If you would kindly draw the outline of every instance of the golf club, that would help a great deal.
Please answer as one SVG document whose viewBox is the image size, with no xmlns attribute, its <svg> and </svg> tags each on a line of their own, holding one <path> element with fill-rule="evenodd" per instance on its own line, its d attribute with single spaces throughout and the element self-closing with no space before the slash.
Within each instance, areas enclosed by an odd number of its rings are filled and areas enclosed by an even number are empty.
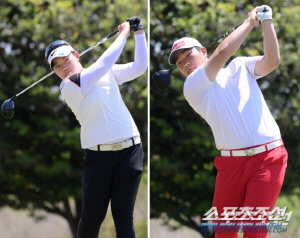
<svg viewBox="0 0 300 238">
<path fill-rule="evenodd" d="M 45 79 L 54 73 L 54 71 L 51 71 L 50 73 L 45 76 L 34 83 L 30 86 L 26 88 L 22 91 L 11 98 L 7 100 L 3 103 L 1 107 L 1 111 L 3 115 L 6 119 L 11 119 L 14 115 L 15 106 L 14 105 L 14 99 L 22 94 L 31 88 Z M 92 49 L 104 42 L 118 33 L 118 31 L 116 31 L 101 40 L 95 44 L 79 54 L 81 56 Z"/>
<path fill-rule="evenodd" d="M 162 90 L 165 90 L 170 86 L 171 82 L 171 73 L 173 69 L 177 68 L 177 66 L 173 67 L 174 68 L 159 71 L 155 73 L 152 77 L 153 82 L 156 87 Z M 227 36 L 228 35 L 240 26 L 243 22 L 226 32 L 221 36 L 216 39 L 204 47 L 206 48 L 210 47 L 212 45 L 218 41 L 218 40 Z"/>
</svg>

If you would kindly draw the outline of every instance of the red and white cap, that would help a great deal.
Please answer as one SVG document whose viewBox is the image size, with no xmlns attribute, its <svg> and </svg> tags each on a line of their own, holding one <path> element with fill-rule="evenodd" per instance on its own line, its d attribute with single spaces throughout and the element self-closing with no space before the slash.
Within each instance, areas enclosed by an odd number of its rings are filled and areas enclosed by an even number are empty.
<svg viewBox="0 0 300 238">
<path fill-rule="evenodd" d="M 63 57 L 68 56 L 71 52 L 76 51 L 69 45 L 64 45 L 62 46 L 61 46 L 55 49 L 49 54 L 48 58 L 48 62 L 50 66 L 50 68 L 52 68 L 51 65 L 52 60 L 57 57 Z"/>
<path fill-rule="evenodd" d="M 178 40 L 173 43 L 171 52 L 168 60 L 170 65 L 174 65 L 175 63 L 175 57 L 178 52 L 183 49 L 190 48 L 197 46 L 201 48 L 202 48 L 202 46 L 199 41 L 193 38 L 185 37 Z"/>
</svg>

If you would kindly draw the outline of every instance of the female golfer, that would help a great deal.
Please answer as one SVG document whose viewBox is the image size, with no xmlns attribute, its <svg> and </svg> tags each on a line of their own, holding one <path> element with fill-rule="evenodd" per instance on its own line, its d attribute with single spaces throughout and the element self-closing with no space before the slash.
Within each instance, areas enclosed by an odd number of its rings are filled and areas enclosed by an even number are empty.
<svg viewBox="0 0 300 238">
<path fill-rule="evenodd" d="M 75 115 L 81 126 L 81 147 L 86 150 L 82 182 L 83 186 L 83 203 L 81 218 L 78 229 L 78 238 L 97 238 L 101 224 L 105 218 L 109 202 L 110 201 L 117 237 L 130 238 L 135 237 L 135 232 L 133 220 L 133 211 L 142 172 L 144 156 L 139 132 L 131 115 L 122 99 L 118 86 L 143 74 L 147 68 L 147 49 L 143 25 L 137 17 L 138 23 L 134 29 L 130 29 L 129 21 L 118 26 L 118 37 L 96 62 L 86 69 L 83 68 L 79 60 L 79 54 L 65 41 L 55 41 L 46 48 L 46 57 L 50 66 L 62 80 L 60 87 L 62 96 Z M 119 57 L 131 30 L 135 31 L 135 62 L 124 64 L 115 64 Z"/>
</svg>

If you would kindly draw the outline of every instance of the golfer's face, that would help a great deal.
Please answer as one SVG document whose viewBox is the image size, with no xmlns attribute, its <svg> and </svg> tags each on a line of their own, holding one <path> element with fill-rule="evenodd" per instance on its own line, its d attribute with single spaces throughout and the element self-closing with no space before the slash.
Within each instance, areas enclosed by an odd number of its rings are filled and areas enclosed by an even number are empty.
<svg viewBox="0 0 300 238">
<path fill-rule="evenodd" d="M 182 50 L 178 52 L 175 58 L 175 62 L 178 68 L 183 75 L 187 77 L 189 75 L 196 69 L 203 64 L 206 59 L 207 59 L 207 55 L 205 53 L 199 52 L 194 46 L 193 48 L 185 49 Z"/>
<path fill-rule="evenodd" d="M 82 67 L 79 61 L 79 56 L 75 55 L 72 53 L 71 52 L 68 56 L 62 57 L 58 57 L 54 59 L 53 58 L 52 65 L 53 69 L 56 74 L 62 79 L 66 78 L 65 77 L 73 75 L 82 71 Z"/>
</svg>

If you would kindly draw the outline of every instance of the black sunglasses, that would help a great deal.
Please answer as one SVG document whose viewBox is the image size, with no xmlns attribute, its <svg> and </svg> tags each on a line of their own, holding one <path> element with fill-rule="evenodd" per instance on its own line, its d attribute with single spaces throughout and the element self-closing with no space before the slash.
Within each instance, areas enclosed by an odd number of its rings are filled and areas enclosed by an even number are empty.
<svg viewBox="0 0 300 238">
<path fill-rule="evenodd" d="M 55 41 L 49 45 L 48 46 L 46 49 L 45 54 L 46 59 L 48 59 L 48 58 L 52 51 L 64 45 L 65 45 L 69 46 L 70 45 L 66 42 L 62 40 L 59 40 Z"/>
</svg>

